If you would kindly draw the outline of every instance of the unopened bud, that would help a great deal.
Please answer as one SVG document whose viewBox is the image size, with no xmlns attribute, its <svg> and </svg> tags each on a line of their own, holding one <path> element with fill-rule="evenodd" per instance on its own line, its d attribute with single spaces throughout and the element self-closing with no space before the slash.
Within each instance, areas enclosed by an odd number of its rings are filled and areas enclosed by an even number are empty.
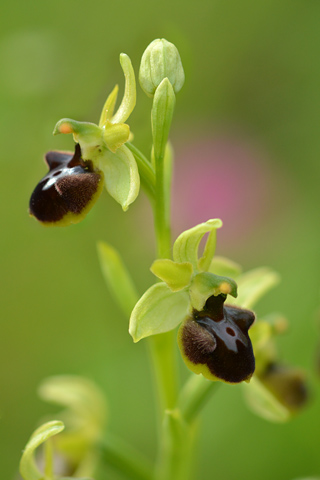
<svg viewBox="0 0 320 480">
<path fill-rule="evenodd" d="M 140 67 L 139 76 L 140 85 L 146 94 L 151 97 L 154 95 L 155 91 L 162 81 L 167 77 L 170 82 L 176 94 L 181 89 L 184 83 L 185 76 L 182 64 L 178 50 L 173 44 L 164 39 L 157 39 L 151 42 L 143 54 Z"/>
</svg>

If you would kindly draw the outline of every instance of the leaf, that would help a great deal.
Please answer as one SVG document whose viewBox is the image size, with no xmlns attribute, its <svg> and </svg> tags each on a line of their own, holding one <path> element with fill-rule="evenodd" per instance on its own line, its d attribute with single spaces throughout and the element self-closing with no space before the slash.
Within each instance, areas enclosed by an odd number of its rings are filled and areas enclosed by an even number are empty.
<svg viewBox="0 0 320 480">
<path fill-rule="evenodd" d="M 209 272 L 203 272 L 198 274 L 193 278 L 189 291 L 190 299 L 192 307 L 199 311 L 202 310 L 208 298 L 213 295 L 217 296 L 222 293 L 225 294 L 229 294 L 233 296 L 237 296 L 237 285 L 234 280 L 227 277 L 223 277 L 213 274 Z"/>
<path fill-rule="evenodd" d="M 106 189 L 109 193 L 122 207 L 125 212 L 131 203 L 135 200 L 138 195 L 140 186 L 140 179 L 136 162 L 132 153 L 125 145 L 123 145 L 117 149 L 116 153 L 113 153 L 106 148 L 97 159 L 99 169 L 104 173 Z"/>
<path fill-rule="evenodd" d="M 228 303 L 238 305 L 244 308 L 251 308 L 273 287 L 278 284 L 280 279 L 279 275 L 268 267 L 261 267 L 242 274 L 237 280 L 238 286 L 238 296 L 236 300 L 232 299 L 228 300 Z"/>
<path fill-rule="evenodd" d="M 34 457 L 35 451 L 39 446 L 52 436 L 56 435 L 61 432 L 64 428 L 63 422 L 59 421 L 52 421 L 44 424 L 34 431 L 24 450 L 20 463 L 19 471 L 24 480 L 41 480 L 44 478 L 44 474 L 39 470 L 35 463 Z"/>
<path fill-rule="evenodd" d="M 148 289 L 135 306 L 131 315 L 129 331 L 135 342 L 140 340 L 145 337 L 170 331 L 176 327 L 184 318 L 187 314 L 189 302 L 188 296 L 185 291 L 176 292 L 172 292 L 165 283 L 157 283 Z"/>
<path fill-rule="evenodd" d="M 160 259 L 155 261 L 152 265 L 150 269 L 153 274 L 166 283 L 173 292 L 178 291 L 188 286 L 191 280 L 193 269 L 191 264 L 187 262 L 183 263 L 176 263 L 171 260 L 167 259 Z"/>
<path fill-rule="evenodd" d="M 233 278 L 238 277 L 241 273 L 242 269 L 240 265 L 233 261 L 225 257 L 219 256 L 215 256 L 212 260 L 208 269 L 208 271 L 217 275 L 225 276 Z"/>
<path fill-rule="evenodd" d="M 202 223 L 182 233 L 176 240 L 173 247 L 173 260 L 179 263 L 190 262 L 196 271 L 198 268 L 198 248 L 201 240 L 205 234 L 214 230 L 222 226 L 222 221 L 219 219 L 211 219 L 204 223 Z M 212 236 L 209 241 L 209 245 L 200 262 L 202 267 L 205 266 L 209 259 L 214 254 L 213 241 L 214 236 Z"/>
<path fill-rule="evenodd" d="M 139 297 L 131 277 L 118 252 L 112 247 L 103 241 L 97 243 L 98 254 L 103 275 L 109 289 L 115 300 L 126 316 L 130 316 L 132 310 L 137 302 Z"/>
</svg>

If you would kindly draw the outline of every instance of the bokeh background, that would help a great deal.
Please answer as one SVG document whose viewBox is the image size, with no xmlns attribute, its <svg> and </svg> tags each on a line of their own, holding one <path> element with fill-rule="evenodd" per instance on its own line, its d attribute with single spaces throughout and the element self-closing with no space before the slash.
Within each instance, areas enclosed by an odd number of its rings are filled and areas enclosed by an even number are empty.
<svg viewBox="0 0 320 480">
<path fill-rule="evenodd" d="M 1 226 L 0 245 L 1 256 L 0 415 L 0 448 L 1 478 L 9 480 L 15 476 L 21 451 L 41 416 L 56 411 L 36 397 L 41 380 L 52 374 L 66 373 L 85 374 L 97 382 L 109 397 L 109 430 L 125 437 L 153 458 L 156 443 L 153 394 L 145 342 L 134 345 L 127 332 L 128 321 L 117 308 L 104 285 L 96 254 L 96 240 L 104 240 L 118 247 L 142 293 L 153 280 L 148 270 L 155 254 L 151 214 L 143 192 L 127 214 L 105 193 L 83 223 L 67 228 L 43 228 L 28 216 L 28 199 L 37 181 L 46 173 L 42 154 L 51 149 L 73 149 L 72 136 L 51 136 L 56 121 L 63 117 L 96 122 L 107 94 L 117 81 L 123 90 L 123 79 L 117 55 L 123 51 L 131 57 L 136 73 L 143 50 L 155 38 L 164 37 L 178 46 L 186 72 L 186 84 L 178 96 L 171 139 L 176 151 L 173 216 L 175 234 L 207 218 L 222 217 L 225 227 L 219 232 L 218 252 L 235 260 L 247 269 L 267 264 L 280 273 L 283 282 L 258 305 L 258 313 L 282 311 L 290 321 L 290 331 L 278 341 L 283 360 L 306 368 L 311 392 L 308 408 L 286 425 L 271 424 L 253 415 L 243 403 L 241 387 L 222 386 L 205 408 L 200 435 L 196 478 L 266 480 L 271 478 L 285 480 L 320 474 L 319 438 L 320 424 L 320 394 L 315 362 L 320 333 L 317 315 L 319 304 L 319 219 L 320 3 L 315 1 L 269 0 L 205 0 L 198 2 L 175 0 L 123 2 L 65 0 L 24 2 L 20 0 L 2 5 L 0 21 L 0 64 Z M 139 88 L 137 106 L 130 119 L 137 146 L 147 152 L 151 149 L 150 101 Z"/>
</svg>

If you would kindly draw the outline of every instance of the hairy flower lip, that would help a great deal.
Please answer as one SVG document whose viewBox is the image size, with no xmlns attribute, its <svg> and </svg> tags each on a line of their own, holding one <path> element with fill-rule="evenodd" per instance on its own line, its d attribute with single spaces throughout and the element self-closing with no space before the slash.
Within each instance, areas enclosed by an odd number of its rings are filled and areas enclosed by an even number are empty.
<svg viewBox="0 0 320 480">
<path fill-rule="evenodd" d="M 75 144 L 75 154 L 69 152 L 51 151 L 46 154 L 45 160 L 49 168 L 49 172 L 40 181 L 34 190 L 30 198 L 29 213 L 44 225 L 55 225 L 62 226 L 80 222 L 91 208 L 100 194 L 103 184 L 103 177 L 102 173 L 94 170 L 91 161 L 84 161 L 81 156 L 81 149 L 79 144 Z"/>
<path fill-rule="evenodd" d="M 209 297 L 202 311 L 193 311 L 192 315 L 186 319 L 180 328 L 178 338 L 181 351 L 184 359 L 189 367 L 196 373 L 201 373 L 207 378 L 213 380 L 221 380 L 231 384 L 249 380 L 255 371 L 255 361 L 251 341 L 248 334 L 248 330 L 254 321 L 255 317 L 251 311 L 232 306 L 223 306 L 227 295 L 221 294 Z"/>
</svg>

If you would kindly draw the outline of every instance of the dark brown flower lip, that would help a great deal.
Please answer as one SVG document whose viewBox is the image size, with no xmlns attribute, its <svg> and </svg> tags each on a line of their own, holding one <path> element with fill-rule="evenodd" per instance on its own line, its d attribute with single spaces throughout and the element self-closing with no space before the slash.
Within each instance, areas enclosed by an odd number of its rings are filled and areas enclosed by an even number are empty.
<svg viewBox="0 0 320 480">
<path fill-rule="evenodd" d="M 258 375 L 259 380 L 265 385 L 285 407 L 293 411 L 303 407 L 308 400 L 309 400 L 310 394 L 306 379 L 305 373 L 299 368 L 285 365 L 275 361 L 267 364 L 263 372 Z"/>
<path fill-rule="evenodd" d="M 219 338 L 225 345 L 228 349 L 236 353 L 238 350 L 238 342 L 242 343 L 246 348 L 250 341 L 248 335 L 248 331 L 255 319 L 254 313 L 250 311 L 236 306 L 224 305 L 226 299 L 226 295 L 220 294 L 221 295 L 209 297 L 204 307 L 203 311 L 193 311 L 193 317 L 196 322 L 204 328 L 212 335 Z"/>
<path fill-rule="evenodd" d="M 238 383 L 251 377 L 255 369 L 255 361 L 251 341 L 247 332 L 255 319 L 254 312 L 229 305 L 224 306 L 225 295 L 211 296 L 202 311 L 193 310 L 193 315 L 186 320 L 182 327 L 180 336 L 183 354 L 188 360 L 189 364 L 197 366 L 202 365 L 206 366 L 210 373 L 208 377 L 216 378 L 231 383 Z"/>
<path fill-rule="evenodd" d="M 29 207 L 30 214 L 43 223 L 49 225 L 66 225 L 79 222 L 91 207 L 94 203 L 95 198 L 101 193 L 102 178 L 102 174 L 94 171 L 92 162 L 88 161 L 84 161 L 81 157 L 81 152 L 80 145 L 75 145 L 75 153 L 54 151 L 48 152 L 45 157 L 46 162 L 49 168 L 49 172 L 40 181 L 31 195 Z"/>
</svg>

